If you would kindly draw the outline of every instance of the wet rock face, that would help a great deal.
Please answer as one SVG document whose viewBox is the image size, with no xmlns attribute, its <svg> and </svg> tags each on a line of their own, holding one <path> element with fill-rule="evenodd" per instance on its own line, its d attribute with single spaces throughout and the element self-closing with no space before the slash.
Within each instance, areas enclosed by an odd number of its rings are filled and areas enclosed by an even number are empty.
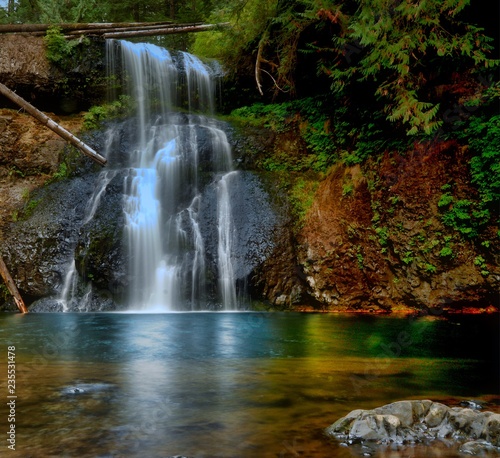
<svg viewBox="0 0 500 458">
<path fill-rule="evenodd" d="M 259 257 L 259 262 L 255 262 L 247 284 L 248 290 L 252 298 L 259 300 L 264 300 L 279 309 L 289 309 L 298 304 L 303 304 L 310 301 L 310 297 L 305 293 L 305 277 L 301 267 L 297 261 L 297 245 L 294 233 L 294 221 L 291 215 L 290 204 L 286 194 L 277 183 L 278 178 L 271 173 L 262 174 L 260 163 L 269 155 L 269 151 L 279 147 L 283 151 L 283 142 L 277 140 L 276 136 L 270 129 L 256 128 L 247 126 L 243 134 L 230 127 L 227 131 L 228 137 L 233 148 L 233 156 L 238 167 L 247 170 L 255 170 L 258 175 L 258 188 L 262 188 L 267 195 L 265 202 L 266 208 L 271 208 L 272 218 L 268 212 L 267 217 L 261 219 L 262 211 L 260 201 L 256 198 L 253 205 L 257 211 L 254 221 L 254 227 L 262 227 L 256 232 L 261 234 L 260 239 L 256 239 L 250 242 L 265 248 Z M 301 151 L 296 144 L 299 140 L 295 139 L 289 150 L 283 153 L 292 154 L 291 149 L 295 149 L 295 154 Z"/>
<path fill-rule="evenodd" d="M 88 176 L 54 184 L 41 190 L 32 196 L 33 213 L 28 219 L 11 224 L 4 239 L 3 252 L 4 258 L 17 285 L 22 295 L 35 298 L 57 294 L 63 282 L 68 262 L 72 254 L 88 198 L 91 194 L 94 180 L 94 176 Z"/>
<path fill-rule="evenodd" d="M 75 259 L 77 272 L 84 282 L 90 282 L 99 290 L 122 303 L 128 287 L 128 260 L 127 251 L 123 243 L 123 230 L 125 223 L 125 216 L 122 208 L 124 173 L 110 172 L 113 177 L 104 189 L 96 207 L 92 210 L 87 208 L 87 214 L 79 231 L 77 244 L 75 250 Z"/>
<path fill-rule="evenodd" d="M 232 253 L 233 269 L 236 280 L 243 281 L 248 277 L 254 268 L 262 263 L 269 255 L 274 246 L 272 232 L 278 221 L 277 215 L 273 211 L 269 203 L 269 198 L 257 177 L 250 172 L 237 171 L 232 179 L 232 183 L 229 191 L 231 203 L 232 223 L 234 228 L 232 244 L 233 251 Z M 200 205 L 200 226 L 205 243 L 205 248 L 210 262 L 215 264 L 217 256 L 218 238 L 217 205 L 217 181 L 205 188 Z"/>
<path fill-rule="evenodd" d="M 89 210 L 88 206 L 99 178 L 99 168 L 86 158 L 78 156 L 73 164 L 75 169 L 72 177 L 46 185 L 30 193 L 28 201 L 20 212 L 19 221 L 11 223 L 4 228 L 3 249 L 4 257 L 22 295 L 28 303 L 42 298 L 31 310 L 36 311 L 62 311 L 62 305 L 57 300 L 61 293 L 70 264 L 76 252 L 80 278 L 86 286 L 90 281 L 95 280 L 95 288 L 88 300 L 88 310 L 113 309 L 115 296 L 119 298 L 123 276 L 121 266 L 126 265 L 122 260 L 121 236 L 115 236 L 124 226 L 118 215 L 122 193 L 120 185 L 116 181 L 109 186 L 108 198 L 102 200 L 103 206 L 98 214 L 102 217 L 93 219 L 91 223 L 84 220 Z M 102 139 L 89 136 L 84 140 L 97 150 L 103 150 Z M 92 243 L 88 240 L 97 233 L 99 234 Z M 81 295 L 86 292 L 82 288 Z"/>
<path fill-rule="evenodd" d="M 313 204 L 307 215 L 305 224 L 299 238 L 300 245 L 298 259 L 303 268 L 306 277 L 309 293 L 319 302 L 332 309 L 389 309 L 392 304 L 390 276 L 386 269 L 378 248 L 372 241 L 372 211 L 370 203 L 371 199 L 366 180 L 359 166 L 349 169 L 339 167 L 330 174 L 320 185 Z M 350 188 L 349 194 L 344 190 Z"/>
<path fill-rule="evenodd" d="M 5 243 L 4 257 L 22 295 L 30 302 L 34 302 L 30 310 L 36 312 L 116 310 L 125 307 L 130 283 L 130 255 L 124 235 L 125 215 L 123 208 L 125 177 L 130 173 L 124 162 L 134 143 L 130 136 L 132 119 L 113 126 L 113 136 L 99 135 L 86 139 L 97 151 L 105 151 L 104 138 L 113 138 L 107 156 L 112 166 L 101 171 L 85 163 L 77 171 L 77 176 L 49 185 L 33 194 L 32 199 L 36 203 L 30 216 L 9 226 Z M 255 271 L 269 258 L 276 247 L 275 228 L 281 223 L 259 178 L 253 172 L 237 171 L 231 179 L 230 195 L 233 226 L 232 257 L 234 274 L 238 286 L 243 293 Z M 207 269 L 212 269 L 207 278 L 210 300 L 216 301 L 218 240 L 217 173 L 210 168 L 205 171 L 200 189 L 199 225 L 204 241 L 207 259 Z M 74 259 L 77 280 L 71 294 L 74 299 L 63 305 L 60 299 L 70 266 Z M 208 163 L 212 149 L 208 135 L 201 128 L 199 138 L 201 145 L 200 163 Z"/>
<path fill-rule="evenodd" d="M 355 410 L 337 421 L 325 430 L 326 435 L 341 441 L 345 445 L 375 444 L 382 445 L 391 444 L 408 445 L 420 443 L 429 443 L 436 440 L 447 441 L 454 441 L 456 448 L 465 453 L 473 452 L 493 451 L 500 452 L 500 415 L 492 412 L 482 412 L 468 408 L 455 407 L 451 408 L 439 403 L 428 400 L 420 401 L 401 401 L 371 410 Z"/>
</svg>

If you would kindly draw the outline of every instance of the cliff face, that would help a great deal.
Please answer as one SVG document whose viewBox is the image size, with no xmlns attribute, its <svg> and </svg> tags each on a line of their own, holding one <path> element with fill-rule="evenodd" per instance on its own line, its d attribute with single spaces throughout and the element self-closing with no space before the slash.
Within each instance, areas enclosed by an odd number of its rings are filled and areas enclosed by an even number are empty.
<svg viewBox="0 0 500 458">
<path fill-rule="evenodd" d="M 466 240 L 451 228 L 444 225 L 438 202 L 443 193 L 442 186 L 452 182 L 462 197 L 474 196 L 477 192 L 470 184 L 468 149 L 453 142 L 444 142 L 436 145 L 418 145 L 407 155 L 385 153 L 379 162 L 369 161 L 362 167 L 335 167 L 321 183 L 299 234 L 298 262 L 306 275 L 308 293 L 323 306 L 331 310 L 361 309 L 370 310 L 389 310 L 407 306 L 423 309 L 431 308 L 450 309 L 465 307 L 497 307 L 500 283 L 498 227 L 489 227 L 477 240 Z"/>
<path fill-rule="evenodd" d="M 36 89 L 44 91 L 47 91 L 56 79 L 60 79 L 63 76 L 53 68 L 51 66 L 46 58 L 46 50 L 43 38 L 34 36 L 15 34 L 0 35 L 0 81 L 11 88 L 30 87 L 32 91 Z"/>
<path fill-rule="evenodd" d="M 58 169 L 66 142 L 30 116 L 11 109 L 0 109 L 0 239 L 6 224 L 18 218 L 22 212 L 23 207 L 29 202 L 31 192 L 49 180 Z M 80 116 L 59 118 L 52 115 L 50 116 L 68 130 L 74 132 L 78 131 L 82 124 L 82 120 Z"/>
<path fill-rule="evenodd" d="M 477 236 L 468 238 L 443 222 L 447 207 L 439 204 L 448 187 L 457 199 L 479 200 L 478 189 L 471 183 L 470 160 L 473 155 L 468 148 L 453 140 L 416 143 L 405 153 L 387 151 L 356 166 L 335 165 L 323 176 L 292 171 L 296 164 L 309 154 L 299 132 L 289 129 L 283 132 L 243 125 L 233 142 L 236 155 L 243 167 L 260 170 L 269 160 L 274 165 L 293 165 L 290 171 L 268 171 L 264 181 L 270 194 L 274 196 L 275 206 L 283 216 L 283 223 L 275 232 L 275 250 L 252 275 L 255 298 L 264 298 L 278 308 L 316 310 L 380 312 L 422 310 L 435 312 L 460 310 L 498 310 L 498 292 L 500 288 L 500 243 L 497 224 L 483 227 Z M 306 180 L 317 180 L 317 190 L 305 199 L 312 202 L 305 214 L 299 215 L 294 207 L 294 183 Z"/>
<path fill-rule="evenodd" d="M 64 114 L 74 113 L 86 109 L 102 97 L 105 91 L 104 78 L 104 41 L 99 39 L 91 40 L 72 40 L 71 51 L 67 51 L 58 62 L 51 62 L 48 56 L 47 46 L 44 37 L 19 34 L 2 34 L 0 38 L 0 82 L 4 84 L 10 89 L 41 110 Z M 0 96 L 0 106 L 11 106 L 11 103 Z"/>
<path fill-rule="evenodd" d="M 442 222 L 443 210 L 437 205 L 443 193 L 442 187 L 452 182 L 458 198 L 474 197 L 478 191 L 470 184 L 469 167 L 470 154 L 467 148 L 450 141 L 431 145 L 417 145 L 405 155 L 387 152 L 376 161 L 370 160 L 361 166 L 348 167 L 341 165 L 334 166 L 319 184 L 312 203 L 299 230 L 291 215 L 285 187 L 280 183 L 280 177 L 270 172 L 262 181 L 274 199 L 281 221 L 273 231 L 273 250 L 249 276 L 252 295 L 258 299 L 264 298 L 277 307 L 296 309 L 308 304 L 314 308 L 335 311 L 392 311 L 409 307 L 419 309 L 460 309 L 465 306 L 491 310 L 497 306 L 500 283 L 500 248 L 497 235 L 498 227 L 487 227 L 476 240 L 468 240 Z M 64 142 L 27 115 L 4 109 L 0 111 L 0 209 L 4 240 L 15 240 L 19 247 L 28 246 L 23 240 L 23 232 L 32 204 L 46 205 L 31 198 L 30 193 L 52 177 L 57 170 L 64 150 Z M 234 137 L 235 153 L 243 168 L 253 168 L 259 157 L 268 157 L 270 151 L 280 150 L 280 137 L 266 132 L 252 134 L 251 144 L 258 145 L 251 158 L 247 147 Z M 32 274 L 16 275 L 24 291 L 32 298 L 45 296 L 61 283 L 61 277 L 52 285 L 46 281 L 42 282 L 49 290 L 38 291 L 24 284 L 22 279 L 35 278 Z M 63 234 L 44 235 L 45 226 L 34 221 L 32 232 L 41 234 L 40 244 L 55 237 L 51 246 L 57 246 L 68 237 Z M 4 246 L 4 251 L 11 264 L 23 258 L 26 265 L 31 265 L 30 254 L 23 248 L 16 253 Z M 81 117 L 57 118 L 68 130 L 77 131 L 81 123 Z M 20 223 L 14 234 L 9 223 L 18 219 Z M 300 149 L 300 144 L 292 142 L 294 151 Z M 57 257 L 46 253 L 42 258 Z M 287 133 L 286 148 L 290 140 Z"/>
</svg>

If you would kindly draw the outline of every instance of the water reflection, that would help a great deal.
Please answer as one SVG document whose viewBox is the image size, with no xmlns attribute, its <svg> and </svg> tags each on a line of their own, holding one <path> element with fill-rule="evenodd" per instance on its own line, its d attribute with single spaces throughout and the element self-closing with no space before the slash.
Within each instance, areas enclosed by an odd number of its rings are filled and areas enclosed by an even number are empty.
<svg viewBox="0 0 500 458">
<path fill-rule="evenodd" d="M 245 313 L 177 313 L 164 315 L 116 314 L 76 314 L 0 315 L 0 342 L 16 346 L 18 393 L 18 449 L 12 457 L 72 457 L 145 456 L 153 458 L 179 454 L 198 457 L 236 457 L 319 456 L 351 456 L 351 451 L 325 441 L 321 434 L 322 429 L 354 408 L 371 408 L 404 398 L 442 398 L 446 396 L 478 397 L 484 394 L 498 394 L 498 355 L 494 350 L 498 337 L 498 324 L 489 318 L 475 317 L 461 321 L 460 326 L 444 321 L 408 321 L 403 319 L 320 315 Z M 1 361 L 0 381 L 5 382 L 6 372 L 5 361 Z M 422 449 L 413 456 L 433 456 Z"/>
</svg>

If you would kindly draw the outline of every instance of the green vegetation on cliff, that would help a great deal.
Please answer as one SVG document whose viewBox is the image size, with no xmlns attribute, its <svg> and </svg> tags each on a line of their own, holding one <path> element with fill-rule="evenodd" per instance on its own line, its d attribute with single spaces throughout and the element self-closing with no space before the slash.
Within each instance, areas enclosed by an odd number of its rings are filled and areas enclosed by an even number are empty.
<svg viewBox="0 0 500 458">
<path fill-rule="evenodd" d="M 499 172 L 500 138 L 499 119 L 494 107 L 498 106 L 500 91 L 497 69 L 498 44 L 486 34 L 484 27 L 492 31 L 492 23 L 476 14 L 478 3 L 461 1 L 397 2 L 386 0 L 321 1 L 317 0 L 278 0 L 264 4 L 252 0 L 245 2 L 232 1 L 214 11 L 213 18 L 233 21 L 233 28 L 227 32 L 213 31 L 198 35 L 193 48 L 196 52 L 223 60 L 236 87 L 240 88 L 238 101 L 247 100 L 250 104 L 234 109 L 231 101 L 227 103 L 232 119 L 242 125 L 267 127 L 283 138 L 290 132 L 301 138 L 305 147 L 299 155 L 279 148 L 260 161 L 264 170 L 303 173 L 311 171 L 323 174 L 336 164 L 351 166 L 379 158 L 387 152 L 410 153 L 416 144 L 426 144 L 430 151 L 439 151 L 443 143 L 451 140 L 468 149 L 469 181 L 477 192 L 470 196 L 461 185 L 450 184 L 439 202 L 442 222 L 466 239 L 475 240 L 491 224 L 497 225 L 499 201 Z M 261 101 L 251 104 L 256 98 L 258 88 L 262 93 Z M 248 95 L 249 84 L 254 85 L 253 96 Z M 345 197 L 353 192 L 346 184 Z"/>
</svg>

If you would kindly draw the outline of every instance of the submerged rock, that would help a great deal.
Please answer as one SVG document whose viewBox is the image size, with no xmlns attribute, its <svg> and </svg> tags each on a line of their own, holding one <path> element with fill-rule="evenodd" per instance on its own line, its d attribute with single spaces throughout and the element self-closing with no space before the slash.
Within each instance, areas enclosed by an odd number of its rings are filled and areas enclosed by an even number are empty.
<svg viewBox="0 0 500 458">
<path fill-rule="evenodd" d="M 359 444 L 372 446 L 389 444 L 408 445 L 419 443 L 429 443 L 436 440 L 456 442 L 456 446 L 461 452 L 475 455 L 487 451 L 493 451 L 500 452 L 500 415 L 492 412 L 480 412 L 469 408 L 449 407 L 443 404 L 429 400 L 413 400 L 396 402 L 371 410 L 354 410 L 346 416 L 341 418 L 325 430 L 326 435 L 341 441 L 347 445 Z"/>
</svg>

